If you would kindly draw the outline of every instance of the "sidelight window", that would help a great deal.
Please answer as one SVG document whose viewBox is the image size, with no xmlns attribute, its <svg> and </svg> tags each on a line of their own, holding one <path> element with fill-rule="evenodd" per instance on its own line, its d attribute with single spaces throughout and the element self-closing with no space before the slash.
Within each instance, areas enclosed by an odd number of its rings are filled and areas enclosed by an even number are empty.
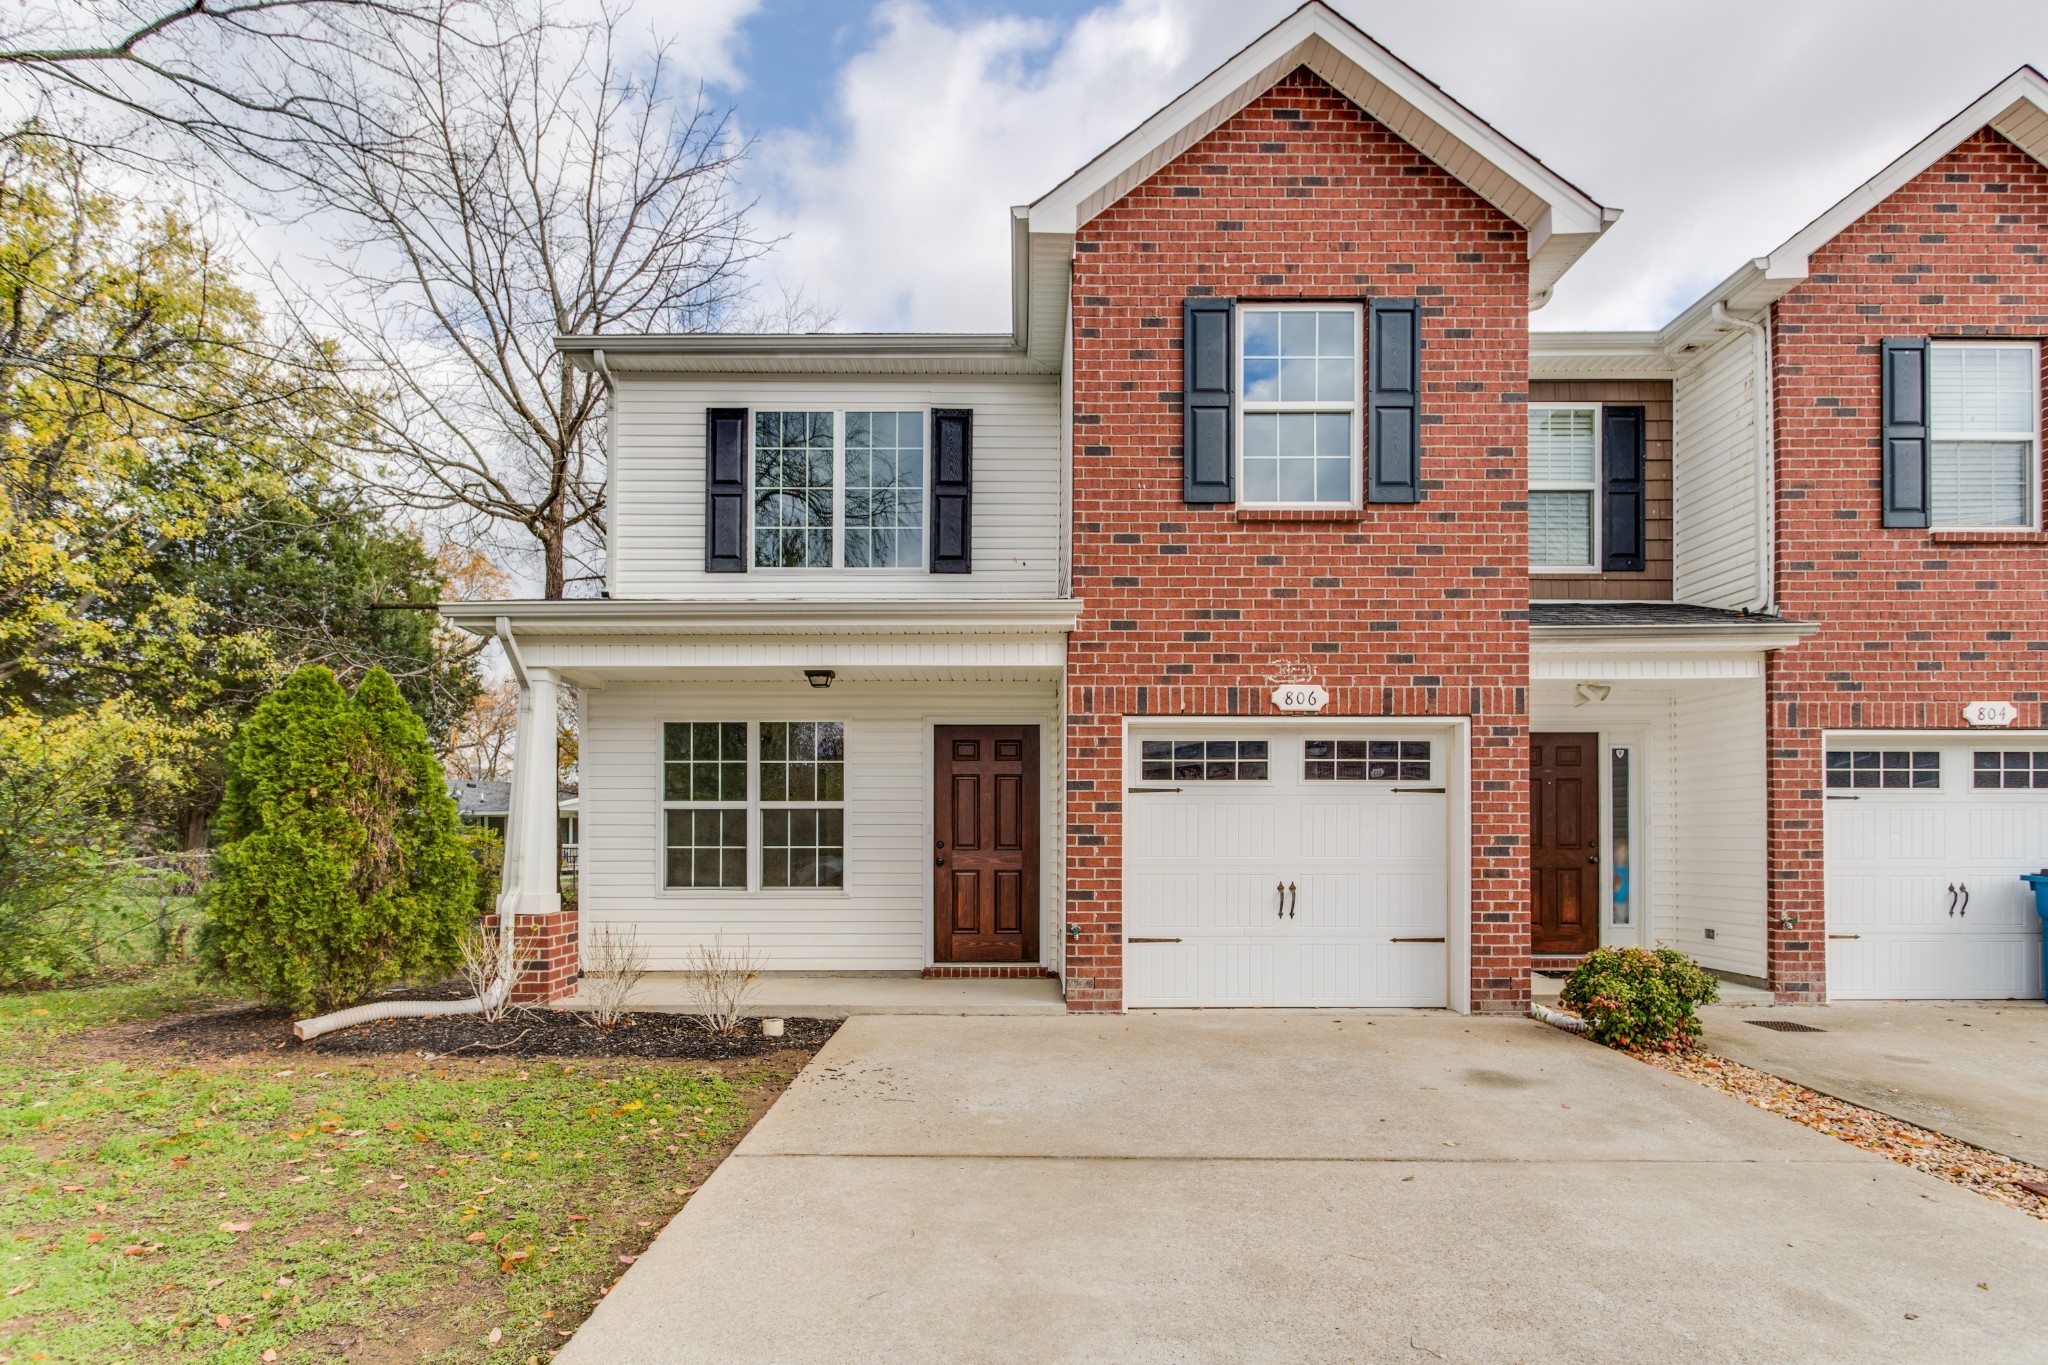
<svg viewBox="0 0 2048 1365">
<path fill-rule="evenodd" d="M 843 887 L 845 875 L 845 725 L 836 721 L 794 722 L 671 722 L 663 726 L 664 885 L 672 889 L 772 890 Z"/>
</svg>

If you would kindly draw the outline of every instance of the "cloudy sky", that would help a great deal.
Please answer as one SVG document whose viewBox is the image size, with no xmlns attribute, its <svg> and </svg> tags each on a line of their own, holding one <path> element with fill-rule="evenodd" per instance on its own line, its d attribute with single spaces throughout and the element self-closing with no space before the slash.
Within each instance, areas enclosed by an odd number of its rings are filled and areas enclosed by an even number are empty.
<svg viewBox="0 0 2048 1365">
<path fill-rule="evenodd" d="M 1542 328 L 1656 327 L 1745 259 L 1767 251 L 2023 62 L 2048 70 L 2048 4 L 2040 0 L 1544 0 L 1336 0 L 1336 6 L 1387 47 L 1602 202 L 1623 208 L 1625 217 L 1569 275 L 1534 324 Z M 838 309 L 842 329 L 1006 330 L 1008 323 L 1006 206 L 1031 201 L 1292 9 L 1293 0 L 642 0 L 636 16 L 682 39 L 705 78 L 759 143 L 747 176 L 767 227 L 786 236 L 772 270 Z"/>
</svg>

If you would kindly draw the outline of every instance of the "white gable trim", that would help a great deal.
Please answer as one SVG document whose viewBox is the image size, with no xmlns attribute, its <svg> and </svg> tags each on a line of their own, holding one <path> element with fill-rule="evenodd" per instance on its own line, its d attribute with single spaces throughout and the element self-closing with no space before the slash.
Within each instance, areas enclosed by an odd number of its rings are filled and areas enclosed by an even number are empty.
<svg viewBox="0 0 2048 1365">
<path fill-rule="evenodd" d="M 2048 164 L 2048 79 L 2030 67 L 2022 67 L 1840 201 L 1761 261 L 1765 282 L 1805 280 L 1812 254 L 1982 129 L 1990 127 L 2038 160 Z"/>
<path fill-rule="evenodd" d="M 1026 209 L 1031 233 L 1071 234 L 1266 92 L 1298 66 L 1306 66 L 1366 112 L 1528 231 L 1532 302 L 1541 303 L 1559 276 L 1620 216 L 1583 193 L 1318 0 L 1310 1 Z"/>
</svg>

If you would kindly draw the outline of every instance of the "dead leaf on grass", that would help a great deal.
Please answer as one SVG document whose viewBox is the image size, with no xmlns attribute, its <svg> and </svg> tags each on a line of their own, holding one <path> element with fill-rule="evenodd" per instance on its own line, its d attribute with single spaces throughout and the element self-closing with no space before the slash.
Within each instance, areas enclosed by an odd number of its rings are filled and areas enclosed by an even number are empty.
<svg viewBox="0 0 2048 1365">
<path fill-rule="evenodd" d="M 223 1221 L 219 1226 L 219 1230 L 231 1233 L 238 1233 L 250 1231 L 253 1226 L 253 1222 L 243 1221 L 239 1222 L 231 1221 Z"/>
</svg>

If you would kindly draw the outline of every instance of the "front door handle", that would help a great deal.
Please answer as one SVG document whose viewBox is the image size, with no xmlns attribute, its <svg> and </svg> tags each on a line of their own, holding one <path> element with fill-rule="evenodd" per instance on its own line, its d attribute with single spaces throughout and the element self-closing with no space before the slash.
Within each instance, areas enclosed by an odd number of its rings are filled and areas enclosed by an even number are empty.
<svg viewBox="0 0 2048 1365">
<path fill-rule="evenodd" d="M 1294 918 L 1294 907 L 1298 900 L 1298 893 L 1294 883 L 1289 882 L 1286 887 L 1289 894 L 1288 917 Z"/>
</svg>

